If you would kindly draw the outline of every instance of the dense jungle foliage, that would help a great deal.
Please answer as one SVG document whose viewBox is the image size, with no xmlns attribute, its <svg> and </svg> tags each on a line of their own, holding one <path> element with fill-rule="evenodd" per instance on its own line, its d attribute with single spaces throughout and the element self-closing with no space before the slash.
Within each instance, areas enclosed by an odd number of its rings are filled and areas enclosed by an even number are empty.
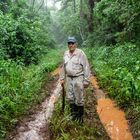
<svg viewBox="0 0 140 140">
<path fill-rule="evenodd" d="M 5 137 L 7 133 L 24 113 L 36 102 L 40 102 L 45 95 L 38 96 L 38 91 L 40 88 L 44 78 L 45 72 L 49 72 L 57 67 L 57 64 L 62 60 L 61 55 L 62 56 L 60 47 L 66 46 L 66 42 L 67 36 L 72 35 L 76 36 L 79 47 L 83 47 L 88 56 L 91 66 L 99 81 L 102 88 L 107 91 L 109 96 L 116 100 L 119 105 L 126 111 L 127 118 L 129 119 L 131 130 L 133 133 L 134 139 L 140 137 L 140 121 L 139 117 L 140 113 L 140 43 L 139 39 L 140 37 L 140 0 L 1 0 L 0 3 L 0 139 Z M 50 2 L 52 6 L 48 6 Z M 57 6 L 61 4 L 61 8 Z"/>
<path fill-rule="evenodd" d="M 54 70 L 60 61 L 61 60 L 59 55 L 60 51 L 56 50 L 51 51 L 49 50 L 55 47 L 55 42 L 51 33 L 50 28 L 51 22 L 50 13 L 40 0 L 39 2 L 32 1 L 25 1 L 23 0 L 13 1 L 6 0 L 8 1 L 0 1 L 0 62 L 0 139 L 2 139 L 12 127 L 13 125 L 17 123 L 18 119 L 26 113 L 29 109 L 34 104 L 42 101 L 42 99 L 47 95 L 43 94 L 38 96 L 38 92 L 41 87 L 44 77 L 48 76 L 44 73 Z M 52 57 L 53 54 L 57 57 Z"/>
<path fill-rule="evenodd" d="M 61 25 L 63 31 L 67 32 L 67 35 L 72 34 L 76 35 L 79 43 L 79 46 L 88 48 L 85 50 L 89 58 L 93 73 L 97 76 L 101 87 L 107 92 L 109 96 L 116 100 L 120 107 L 126 111 L 126 116 L 129 120 L 131 130 L 133 134 L 134 139 L 140 138 L 140 121 L 139 117 L 140 113 L 140 47 L 140 43 L 139 39 L 140 35 L 140 1 L 134 0 L 87 0 L 71 1 L 63 0 L 62 8 L 60 12 L 59 24 Z"/>
</svg>

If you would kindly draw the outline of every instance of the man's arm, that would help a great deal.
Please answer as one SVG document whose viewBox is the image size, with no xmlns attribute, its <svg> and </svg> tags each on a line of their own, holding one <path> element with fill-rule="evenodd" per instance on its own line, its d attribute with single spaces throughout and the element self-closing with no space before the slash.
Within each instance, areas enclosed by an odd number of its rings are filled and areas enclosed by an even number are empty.
<svg viewBox="0 0 140 140">
<path fill-rule="evenodd" d="M 90 81 L 90 76 L 91 74 L 89 64 L 87 57 L 83 51 L 81 57 L 82 55 L 81 60 L 83 66 L 84 76 L 84 83 L 85 87 L 89 85 Z"/>
</svg>

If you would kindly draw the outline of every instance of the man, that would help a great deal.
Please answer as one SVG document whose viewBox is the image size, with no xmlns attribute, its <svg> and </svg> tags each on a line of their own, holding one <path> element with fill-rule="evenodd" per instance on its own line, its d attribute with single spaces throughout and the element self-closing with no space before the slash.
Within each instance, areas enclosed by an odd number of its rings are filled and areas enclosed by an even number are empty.
<svg viewBox="0 0 140 140">
<path fill-rule="evenodd" d="M 72 120 L 76 120 L 80 123 L 82 123 L 83 122 L 84 106 L 83 89 L 89 85 L 90 72 L 89 65 L 87 58 L 85 54 L 82 50 L 77 48 L 76 40 L 75 37 L 68 37 L 68 42 L 67 40 L 68 46 L 68 50 L 64 54 L 64 61 L 60 74 L 60 83 L 63 84 L 64 84 L 64 80 L 66 79 L 66 98 L 67 100 L 70 104 L 70 108 L 71 112 Z"/>
</svg>

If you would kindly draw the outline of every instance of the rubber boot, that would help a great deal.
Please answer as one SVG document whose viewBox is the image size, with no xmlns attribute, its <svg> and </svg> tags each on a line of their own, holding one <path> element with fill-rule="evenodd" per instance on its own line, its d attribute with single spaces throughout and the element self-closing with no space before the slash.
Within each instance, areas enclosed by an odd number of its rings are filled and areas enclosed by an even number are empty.
<svg viewBox="0 0 140 140">
<path fill-rule="evenodd" d="M 78 109 L 76 104 L 70 104 L 70 108 L 72 120 L 75 121 L 77 118 L 77 113 Z"/>
<path fill-rule="evenodd" d="M 84 110 L 84 106 L 78 106 L 78 110 L 77 121 L 79 124 L 83 124 L 83 120 Z"/>
</svg>

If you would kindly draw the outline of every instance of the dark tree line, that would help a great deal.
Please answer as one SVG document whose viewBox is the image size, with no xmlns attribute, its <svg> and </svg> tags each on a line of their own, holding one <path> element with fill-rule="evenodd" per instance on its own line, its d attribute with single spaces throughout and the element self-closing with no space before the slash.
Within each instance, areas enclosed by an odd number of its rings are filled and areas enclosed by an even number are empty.
<svg viewBox="0 0 140 140">
<path fill-rule="evenodd" d="M 140 28 L 140 1 L 136 0 L 130 1 L 132 0 L 101 0 L 103 1 L 97 0 L 76 0 L 78 1 L 72 0 L 58 0 L 62 2 L 62 7 L 60 11 L 61 18 L 60 22 L 61 22 L 63 26 L 62 27 L 66 33 L 71 34 L 75 34 L 83 41 L 87 40 L 87 39 L 94 43 L 95 42 L 99 43 L 112 44 L 127 42 L 136 42 L 139 40 L 140 34 L 139 32 Z M 75 28 L 75 30 L 72 29 Z"/>
</svg>

